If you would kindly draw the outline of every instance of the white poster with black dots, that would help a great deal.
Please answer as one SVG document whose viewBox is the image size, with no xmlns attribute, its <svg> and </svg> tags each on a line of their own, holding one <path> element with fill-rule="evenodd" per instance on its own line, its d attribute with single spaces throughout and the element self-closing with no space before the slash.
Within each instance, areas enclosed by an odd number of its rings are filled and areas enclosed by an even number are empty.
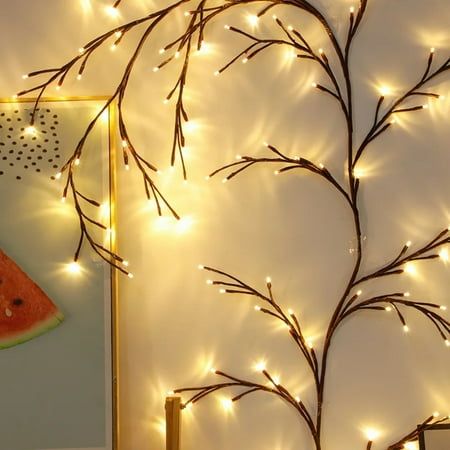
<svg viewBox="0 0 450 450">
<path fill-rule="evenodd" d="M 71 196 L 61 201 L 67 179 L 61 169 L 72 154 L 87 124 L 99 111 L 100 104 L 95 101 L 63 101 L 53 100 L 40 103 L 33 125 L 29 123 L 34 103 L 7 101 L 0 102 L 0 369 L 1 377 L 0 448 L 11 450 L 112 449 L 111 392 L 111 326 L 110 322 L 111 292 L 109 268 L 89 251 L 82 252 L 83 265 L 79 271 L 68 270 L 78 243 L 80 231 Z M 109 118 L 106 110 L 86 143 L 84 158 L 74 174 L 79 189 L 93 197 L 109 202 Z M 98 216 L 99 221 L 110 219 Z"/>
</svg>

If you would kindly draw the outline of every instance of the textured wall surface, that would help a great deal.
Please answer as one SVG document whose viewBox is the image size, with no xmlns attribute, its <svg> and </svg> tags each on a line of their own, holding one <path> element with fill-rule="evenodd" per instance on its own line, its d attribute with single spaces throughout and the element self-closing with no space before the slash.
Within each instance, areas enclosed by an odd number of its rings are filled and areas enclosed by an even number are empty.
<svg viewBox="0 0 450 450">
<path fill-rule="evenodd" d="M 219 267 L 263 288 L 265 276 L 271 275 L 280 304 L 297 310 L 319 353 L 327 325 L 352 269 L 353 220 L 345 204 L 325 183 L 303 172 L 274 177 L 274 167 L 261 167 L 225 185 L 219 179 L 205 180 L 206 174 L 240 154 L 263 155 L 262 141 L 269 141 L 290 155 L 301 155 L 324 164 L 344 183 L 345 139 L 343 118 L 332 99 L 310 88 L 311 82 L 324 79 L 313 64 L 287 58 L 283 48 L 275 48 L 251 63 L 239 65 L 217 78 L 212 73 L 246 45 L 242 37 L 228 35 L 224 23 L 246 26 L 245 6 L 216 21 L 206 35 L 211 54 L 193 56 L 187 91 L 189 113 L 196 126 L 189 132 L 188 185 L 182 183 L 180 170 L 169 171 L 173 108 L 161 103 L 176 78 L 176 66 L 154 74 L 151 68 L 161 60 L 157 50 L 185 23 L 182 14 L 162 29 L 156 42 L 149 42 L 132 78 L 125 108 L 132 136 L 163 171 L 160 183 L 185 219 L 181 227 L 168 219 L 158 220 L 146 204 L 141 180 L 135 171 L 120 170 L 119 237 L 123 255 L 130 260 L 135 277 L 121 283 L 121 450 L 163 449 L 163 437 L 160 432 L 165 392 L 175 387 L 214 381 L 207 369 L 211 366 L 258 379 L 251 367 L 256 359 L 266 357 L 269 367 L 311 407 L 315 394 L 307 371 L 286 333 L 268 318 L 254 313 L 252 299 L 224 296 L 205 284 L 206 275 L 196 269 L 199 263 Z M 364 449 L 366 426 L 380 429 L 379 448 L 394 441 L 433 411 L 450 414 L 449 350 L 429 324 L 412 312 L 406 313 L 411 331 L 405 335 L 395 317 L 383 312 L 362 314 L 346 322 L 335 337 L 329 362 L 324 422 L 325 450 Z M 366 171 L 361 190 L 365 254 L 362 270 L 369 271 L 392 258 L 408 239 L 417 247 L 450 223 L 450 126 L 450 79 L 433 82 L 434 90 L 447 96 L 445 100 L 431 103 L 428 111 L 404 115 L 396 127 L 371 146 L 361 164 Z M 360 141 L 371 124 L 379 84 L 391 85 L 394 95 L 404 92 L 421 76 L 430 47 L 436 47 L 439 62 L 450 53 L 450 9 L 448 0 L 372 0 L 352 52 L 351 66 L 355 88 L 356 139 Z M 106 1 L 87 0 L 3 1 L 0 22 L 1 49 L 0 94 L 7 95 L 23 88 L 22 72 L 58 65 L 74 54 L 81 45 L 119 20 L 128 20 L 167 2 L 126 0 L 123 19 L 112 19 L 103 13 Z M 291 450 L 310 447 L 306 432 L 292 410 L 274 399 L 259 395 L 237 404 L 232 414 L 225 414 L 214 397 L 184 415 L 184 450 Z M 365 285 L 365 296 L 399 288 L 418 298 L 442 304 L 449 303 L 449 266 L 437 261 L 417 265 L 417 274 Z M 137 35 L 126 39 L 112 56 L 106 47 L 93 61 L 82 82 L 69 79 L 61 92 L 73 94 L 106 94 L 112 92 Z M 307 16 L 278 8 L 276 15 L 306 32 L 314 46 L 330 51 L 326 38 Z M 314 0 L 343 36 L 350 0 Z M 270 14 L 258 27 L 262 35 L 275 32 Z"/>
</svg>

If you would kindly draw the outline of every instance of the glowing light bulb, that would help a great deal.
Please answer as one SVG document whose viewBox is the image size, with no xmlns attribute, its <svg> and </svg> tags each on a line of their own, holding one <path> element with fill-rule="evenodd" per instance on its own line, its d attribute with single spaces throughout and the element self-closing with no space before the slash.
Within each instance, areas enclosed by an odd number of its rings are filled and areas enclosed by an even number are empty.
<svg viewBox="0 0 450 450">
<path fill-rule="evenodd" d="M 196 267 L 200 270 L 204 270 L 205 266 L 200 264 Z"/>
<path fill-rule="evenodd" d="M 318 51 L 321 56 L 324 52 L 325 51 L 321 48 L 320 47 Z"/>
<path fill-rule="evenodd" d="M 185 17 L 187 17 L 191 16 L 191 12 L 189 11 L 185 11 L 184 14 Z"/>
<path fill-rule="evenodd" d="M 272 15 L 272 19 L 275 20 L 277 20 L 277 16 L 276 15 Z"/>
<path fill-rule="evenodd" d="M 79 82 L 82 78 L 82 74 L 78 74 L 76 78 Z"/>
<path fill-rule="evenodd" d="M 355 168 L 353 172 L 354 175 L 356 179 L 359 179 L 364 177 L 366 173 L 364 169 L 359 168 Z"/>
<path fill-rule="evenodd" d="M 114 17 L 118 17 L 119 13 L 118 9 L 113 6 L 107 6 L 105 9 L 106 12 L 109 16 Z"/>
<path fill-rule="evenodd" d="M 122 140 L 121 143 L 122 147 L 124 148 L 128 147 L 128 142 L 126 140 Z"/>
<path fill-rule="evenodd" d="M 418 450 L 418 447 L 417 442 L 412 442 L 412 441 L 410 442 L 406 442 L 404 445 L 404 449 L 407 450 Z"/>
<path fill-rule="evenodd" d="M 267 276 L 265 280 L 267 284 L 270 284 L 272 281 L 271 277 Z"/>
<path fill-rule="evenodd" d="M 292 25 L 288 25 L 288 27 L 287 27 L 289 31 L 293 31 L 293 29 L 294 29 Z"/>
<path fill-rule="evenodd" d="M 362 292 L 362 290 L 358 290 L 356 294 L 357 296 L 361 296 Z"/>
<path fill-rule="evenodd" d="M 262 372 L 266 370 L 266 362 L 262 360 L 255 364 L 254 369 L 259 372 Z"/>
<path fill-rule="evenodd" d="M 436 412 L 432 412 L 434 413 L 432 414 L 434 418 L 438 418 L 440 415 L 441 414 L 437 411 L 434 411 Z"/>
<path fill-rule="evenodd" d="M 385 309 L 387 312 L 391 312 L 392 311 L 392 307 L 391 306 L 387 306 L 386 308 L 385 306 Z"/>
<path fill-rule="evenodd" d="M 443 248 L 445 249 L 441 249 L 440 253 L 439 251 L 439 256 L 441 259 L 443 261 L 447 263 L 449 260 L 449 253 L 447 248 Z"/>
<path fill-rule="evenodd" d="M 176 51 L 174 55 L 175 59 L 178 59 L 180 56 L 180 51 Z"/>
<path fill-rule="evenodd" d="M 354 14 L 355 10 L 355 8 L 356 7 L 352 6 L 349 8 L 350 14 Z"/>
<path fill-rule="evenodd" d="M 288 313 L 291 317 L 292 316 L 294 315 L 294 311 L 292 309 L 288 309 Z"/>
<path fill-rule="evenodd" d="M 385 97 L 391 94 L 392 92 L 391 88 L 389 86 L 383 85 L 378 88 L 378 90 L 380 95 L 384 97 Z"/>
<path fill-rule="evenodd" d="M 122 261 L 123 266 L 128 267 L 129 265 L 129 261 L 125 260 Z"/>
<path fill-rule="evenodd" d="M 222 180 L 223 185 L 224 184 L 228 182 L 228 180 L 229 179 L 225 178 L 223 179 Z"/>
<path fill-rule="evenodd" d="M 445 341 L 445 345 L 448 347 L 450 347 L 450 340 L 446 339 Z"/>
<path fill-rule="evenodd" d="M 410 293 L 408 292 L 406 292 L 402 295 L 405 297 L 410 297 Z"/>
<path fill-rule="evenodd" d="M 128 275 L 128 278 L 133 279 L 134 277 L 135 276 L 131 273 L 128 273 L 127 277 Z"/>
<path fill-rule="evenodd" d="M 412 243 L 409 239 L 405 244 L 406 247 L 410 247 Z"/>
<path fill-rule="evenodd" d="M 222 398 L 220 401 L 221 405 L 224 410 L 228 412 L 232 410 L 234 402 L 229 398 Z"/>
<path fill-rule="evenodd" d="M 217 370 L 213 367 L 209 369 L 209 372 L 213 374 L 216 374 L 217 372 Z"/>
<path fill-rule="evenodd" d="M 446 311 L 447 310 L 447 306 L 443 305 L 441 305 L 440 308 L 441 310 Z"/>
<path fill-rule="evenodd" d="M 222 288 L 222 289 L 219 290 L 220 295 L 221 294 L 225 294 L 226 292 L 226 290 Z"/>
<path fill-rule="evenodd" d="M 406 325 L 403 326 L 403 331 L 406 333 L 408 333 L 410 330 L 408 326 Z"/>
<path fill-rule="evenodd" d="M 429 105 L 427 104 L 425 104 L 421 106 L 423 107 L 421 108 L 425 109 L 429 109 Z"/>
<path fill-rule="evenodd" d="M 312 340 L 307 340 L 306 342 L 308 347 L 311 349 L 313 349 L 313 344 Z"/>
<path fill-rule="evenodd" d="M 213 285 L 213 280 L 208 279 L 207 281 L 206 279 L 206 284 L 209 285 Z"/>
<path fill-rule="evenodd" d="M 130 170 L 130 168 L 129 164 L 126 164 L 125 166 L 125 170 L 128 171 Z"/>
<path fill-rule="evenodd" d="M 439 95 L 439 100 L 445 100 L 446 96 L 444 95 Z"/>
<path fill-rule="evenodd" d="M 229 30 L 232 28 L 230 26 L 226 24 L 225 26 L 224 24 L 224 29 Z"/>
<path fill-rule="evenodd" d="M 66 201 L 66 196 L 62 196 L 61 199 L 61 203 L 65 203 Z"/>
<path fill-rule="evenodd" d="M 378 430 L 371 428 L 365 430 L 365 434 L 368 440 L 372 442 L 376 440 L 380 435 L 380 433 Z"/>
<path fill-rule="evenodd" d="M 22 79 L 24 79 L 24 80 L 30 77 L 29 76 L 28 74 L 24 74 L 23 76 L 22 74 Z"/>
<path fill-rule="evenodd" d="M 167 396 L 171 396 L 175 395 L 175 392 L 172 390 L 168 390 L 166 393 Z"/>
<path fill-rule="evenodd" d="M 116 33 L 115 31 L 115 36 L 117 39 L 121 38 L 123 33 L 121 32 L 123 31 L 117 31 Z"/>
<path fill-rule="evenodd" d="M 325 166 L 323 165 L 325 164 L 319 163 L 319 167 L 320 169 L 324 169 Z"/>
<path fill-rule="evenodd" d="M 254 310 L 259 312 L 260 310 L 261 312 L 261 307 L 257 305 L 255 305 L 254 308 Z"/>
<path fill-rule="evenodd" d="M 80 164 L 80 159 L 78 158 L 76 158 L 74 162 L 75 167 L 76 166 L 79 166 Z"/>
<path fill-rule="evenodd" d="M 33 135 L 37 133 L 37 130 L 35 126 L 31 125 L 28 126 L 24 129 L 26 135 Z"/>
<path fill-rule="evenodd" d="M 160 69 L 158 66 L 156 66 L 152 69 L 154 73 L 158 72 Z"/>
<path fill-rule="evenodd" d="M 300 403 L 301 401 L 301 400 L 300 396 L 295 396 L 294 398 L 297 403 Z"/>
<path fill-rule="evenodd" d="M 275 176 L 277 176 L 281 173 L 280 172 L 279 170 L 275 170 L 274 173 Z"/>
<path fill-rule="evenodd" d="M 219 76 L 220 74 L 220 70 L 219 72 L 218 70 L 214 72 L 214 76 Z"/>
<path fill-rule="evenodd" d="M 431 54 L 435 53 L 436 49 L 433 47 L 430 48 L 430 53 L 433 53 Z"/>
<path fill-rule="evenodd" d="M 417 274 L 417 270 L 415 265 L 411 262 L 407 262 L 409 263 L 406 263 L 405 268 L 404 267 L 405 272 L 412 276 L 416 275 Z"/>
<path fill-rule="evenodd" d="M 259 17 L 256 15 L 250 14 L 252 15 L 248 15 L 247 18 L 248 23 L 253 27 L 256 27 L 258 25 L 259 21 Z"/>
<path fill-rule="evenodd" d="M 166 50 L 163 48 L 162 47 L 159 51 L 160 56 L 161 55 L 164 54 Z"/>
<path fill-rule="evenodd" d="M 242 63 L 245 64 L 248 62 L 248 58 L 246 57 L 245 56 L 242 60 Z"/>
<path fill-rule="evenodd" d="M 78 50 L 78 51 L 80 54 L 84 54 L 85 52 L 85 51 L 84 47 L 80 47 Z"/>
<path fill-rule="evenodd" d="M 272 379 L 273 379 L 273 383 L 277 386 L 279 386 L 281 382 L 280 377 L 278 376 L 273 376 Z"/>
<path fill-rule="evenodd" d="M 81 272 L 81 268 L 80 264 L 76 261 L 73 261 L 67 265 L 67 271 L 72 274 L 78 274 Z"/>
<path fill-rule="evenodd" d="M 58 180 L 62 177 L 62 174 L 63 173 L 59 172 L 55 175 L 55 179 Z"/>
<path fill-rule="evenodd" d="M 316 88 L 317 88 L 318 84 L 316 82 L 312 82 L 311 85 L 311 87 Z"/>
</svg>

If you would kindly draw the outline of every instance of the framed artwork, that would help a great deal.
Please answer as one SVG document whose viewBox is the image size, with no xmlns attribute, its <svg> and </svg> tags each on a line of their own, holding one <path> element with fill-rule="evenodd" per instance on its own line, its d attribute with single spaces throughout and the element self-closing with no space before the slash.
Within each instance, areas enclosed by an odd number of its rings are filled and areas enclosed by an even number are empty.
<svg viewBox="0 0 450 450">
<path fill-rule="evenodd" d="M 450 424 L 437 424 L 439 425 L 434 425 L 421 432 L 419 439 L 420 450 L 450 450 Z"/>
<path fill-rule="evenodd" d="M 79 236 L 79 223 L 70 198 L 62 202 L 63 181 L 56 174 L 73 151 L 89 120 L 98 113 L 103 97 L 93 98 L 47 98 L 41 101 L 33 132 L 27 128 L 30 112 L 34 105 L 34 99 L 0 100 L 0 349 L 1 396 L 0 423 L 1 447 L 10 450 L 113 450 L 117 448 L 117 275 L 92 252 L 82 251 L 83 266 L 79 271 L 69 271 Z M 103 200 L 98 219 L 114 231 L 115 173 L 115 107 L 110 105 L 88 140 L 83 162 L 77 169 L 77 182 L 91 197 Z M 115 239 L 114 232 L 99 236 L 105 246 L 114 251 Z"/>
</svg>

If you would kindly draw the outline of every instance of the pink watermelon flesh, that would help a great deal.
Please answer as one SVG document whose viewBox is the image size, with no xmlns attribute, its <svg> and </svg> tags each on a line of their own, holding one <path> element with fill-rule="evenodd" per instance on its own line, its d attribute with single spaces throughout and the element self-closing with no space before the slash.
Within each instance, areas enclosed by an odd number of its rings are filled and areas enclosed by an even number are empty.
<svg viewBox="0 0 450 450">
<path fill-rule="evenodd" d="M 20 268 L 16 263 L 12 260 L 0 249 L 0 349 L 9 348 L 32 339 L 58 326 L 64 319 L 63 315 L 38 285 L 31 280 Z"/>
</svg>

